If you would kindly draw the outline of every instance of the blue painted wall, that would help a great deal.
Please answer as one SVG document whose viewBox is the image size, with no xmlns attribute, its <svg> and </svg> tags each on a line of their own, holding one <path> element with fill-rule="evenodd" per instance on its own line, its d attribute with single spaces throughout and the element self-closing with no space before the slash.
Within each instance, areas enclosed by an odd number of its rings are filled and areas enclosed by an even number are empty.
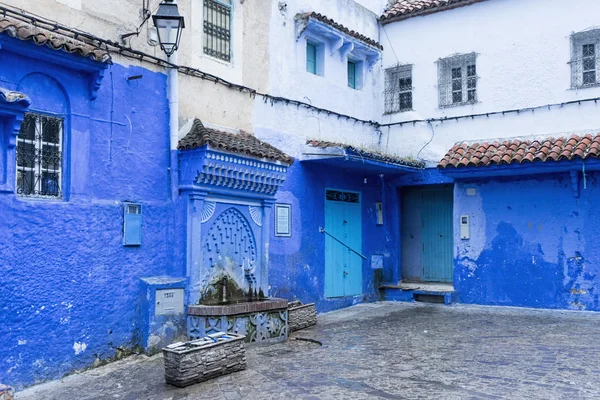
<svg viewBox="0 0 600 400">
<path fill-rule="evenodd" d="M 393 271 L 397 266 L 397 240 L 393 229 L 398 223 L 391 220 L 398 217 L 391 211 L 385 215 L 385 225 L 376 226 L 375 202 L 381 201 L 381 181 L 378 175 L 366 175 L 368 183 L 363 183 L 364 173 L 344 170 L 325 165 L 296 162 L 288 171 L 286 182 L 277 194 L 277 203 L 292 204 L 292 236 L 288 238 L 276 237 L 272 234 L 270 243 L 269 280 L 272 296 L 301 300 L 305 303 L 315 302 L 318 312 L 324 312 L 361 302 L 379 300 L 379 292 L 376 287 L 375 271 L 371 267 L 371 255 L 378 254 L 384 255 L 383 279 L 391 280 Z M 324 202 L 326 187 L 361 192 L 362 220 L 362 252 L 369 259 L 362 262 L 362 295 L 343 298 L 325 298 L 324 280 L 325 276 L 324 256 L 325 252 L 325 237 L 317 228 L 325 226 Z M 386 184 L 385 194 L 388 204 L 392 199 L 393 188 Z M 385 205 L 386 211 L 394 209 Z"/>
<path fill-rule="evenodd" d="M 471 183 L 458 183 L 455 187 L 455 222 L 463 213 L 471 216 L 471 240 L 460 240 L 458 223 L 455 224 L 455 273 L 454 282 L 459 302 L 480 304 L 587 310 L 600 310 L 600 259 L 599 234 L 600 213 L 595 200 L 600 196 L 598 173 L 587 173 L 586 188 L 582 187 L 580 198 L 574 198 L 568 172 L 559 174 L 541 175 L 536 178 L 509 178 L 481 180 Z M 466 188 L 475 188 L 477 193 L 473 197 L 466 194 Z"/>
<path fill-rule="evenodd" d="M 65 62 L 61 65 L 41 61 L 37 53 L 41 48 L 31 45 L 30 58 L 3 50 L 0 54 L 0 86 L 25 92 L 32 100 L 31 110 L 65 113 L 65 200 L 53 201 L 18 198 L 12 193 L 0 194 L 0 260 L 2 280 L 0 307 L 3 328 L 0 332 L 0 381 L 18 387 L 61 376 L 65 373 L 93 365 L 96 361 L 114 357 L 120 349 L 127 350 L 136 346 L 138 296 L 141 277 L 161 275 L 184 276 L 182 265 L 171 262 L 173 253 L 185 251 L 172 242 L 174 227 L 174 210 L 169 199 L 168 161 L 169 151 L 166 76 L 140 68 L 112 65 L 107 69 L 97 100 L 90 101 L 89 80 L 86 74 L 69 69 L 70 54 L 60 53 Z M 143 206 L 142 246 L 129 248 L 122 246 L 123 201 L 140 202 Z M 129 81 L 125 78 L 142 74 L 142 79 Z M 19 46 L 30 45 L 20 41 Z"/>
</svg>

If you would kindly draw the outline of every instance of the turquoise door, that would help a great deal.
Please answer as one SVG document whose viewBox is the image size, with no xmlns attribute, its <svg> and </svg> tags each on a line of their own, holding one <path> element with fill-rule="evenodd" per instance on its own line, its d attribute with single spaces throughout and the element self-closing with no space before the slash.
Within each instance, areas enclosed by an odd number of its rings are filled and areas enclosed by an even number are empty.
<svg viewBox="0 0 600 400">
<path fill-rule="evenodd" d="M 357 295 L 362 293 L 362 259 L 357 253 L 362 253 L 362 230 L 360 197 L 358 193 L 333 190 L 327 190 L 325 204 L 325 297 L 339 297 Z"/>
<path fill-rule="evenodd" d="M 423 277 L 423 281 L 450 282 L 453 280 L 453 190 L 451 186 L 447 188 L 439 189 L 423 190 L 422 195 L 422 206 L 421 210 L 422 224 L 422 255 Z"/>
</svg>

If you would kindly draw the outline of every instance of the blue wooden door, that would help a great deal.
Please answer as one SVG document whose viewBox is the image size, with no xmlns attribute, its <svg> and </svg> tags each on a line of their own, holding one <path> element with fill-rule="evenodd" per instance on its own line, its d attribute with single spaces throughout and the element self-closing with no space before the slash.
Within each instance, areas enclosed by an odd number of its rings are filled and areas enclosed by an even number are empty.
<svg viewBox="0 0 600 400">
<path fill-rule="evenodd" d="M 362 218 L 359 193 L 334 190 L 327 190 L 325 205 L 325 241 L 325 297 L 337 297 L 357 295 L 362 293 L 362 258 L 355 252 L 362 253 Z"/>
<path fill-rule="evenodd" d="M 453 280 L 453 191 L 450 186 L 449 188 L 425 190 L 422 193 L 422 207 L 421 211 L 422 221 L 422 251 L 423 281 L 450 282 Z"/>
</svg>

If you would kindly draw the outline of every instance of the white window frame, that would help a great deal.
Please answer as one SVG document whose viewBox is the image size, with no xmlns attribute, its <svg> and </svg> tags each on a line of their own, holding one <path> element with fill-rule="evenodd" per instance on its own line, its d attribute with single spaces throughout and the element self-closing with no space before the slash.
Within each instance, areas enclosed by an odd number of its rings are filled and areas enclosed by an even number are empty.
<svg viewBox="0 0 600 400">
<path fill-rule="evenodd" d="M 596 28 L 592 28 L 581 32 L 571 34 L 571 59 L 569 63 L 571 66 L 571 89 L 580 89 L 600 86 L 600 29 Z M 585 69 L 586 59 L 589 61 L 590 57 L 583 54 L 583 50 L 585 45 L 594 45 L 594 56 L 595 60 L 593 69 Z M 595 71 L 595 77 L 594 82 L 584 83 L 584 73 Z"/>
<path fill-rule="evenodd" d="M 385 69 L 384 114 L 392 114 L 413 111 L 414 107 L 413 88 L 412 84 L 413 80 L 412 75 L 413 64 L 399 64 Z M 401 98 L 403 94 L 410 94 L 411 99 L 409 108 L 402 106 Z M 401 86 L 399 81 L 403 79 L 410 79 L 410 86 Z"/>
<path fill-rule="evenodd" d="M 438 100 L 439 108 L 443 108 L 461 106 L 470 104 L 474 104 L 478 102 L 477 83 L 479 79 L 477 72 L 476 61 L 477 53 L 468 53 L 466 54 L 458 54 L 438 60 Z M 460 93 L 461 101 L 456 101 L 454 94 Z"/>
<path fill-rule="evenodd" d="M 233 26 L 234 0 L 202 0 L 202 49 L 202 54 L 224 63 L 232 63 L 233 55 Z M 229 55 L 227 60 L 223 58 L 213 54 L 209 50 L 207 53 L 208 45 L 208 33 L 207 35 L 205 24 L 208 20 L 208 9 L 206 2 L 216 3 L 224 7 L 229 8 L 229 20 L 228 24 L 229 30 Z M 210 22 L 214 25 L 216 24 Z M 224 54 L 226 53 L 218 52 Z"/>
<path fill-rule="evenodd" d="M 15 189 L 16 195 L 22 198 L 59 199 L 63 197 L 62 189 L 63 169 L 63 162 L 64 122 L 64 118 L 60 116 L 51 115 L 35 112 L 30 112 L 25 115 L 32 115 L 36 117 L 34 139 L 24 139 L 17 136 L 17 150 L 15 160 L 16 172 Z M 44 118 L 51 118 L 61 120 L 58 143 L 49 142 L 43 141 L 43 126 L 42 122 Z M 60 160 L 57 170 L 42 167 L 42 152 L 44 146 L 58 147 Z M 18 150 L 19 143 L 33 144 L 35 153 L 33 167 L 18 166 L 19 155 Z M 42 194 L 42 172 L 56 173 L 58 176 L 57 180 L 58 188 L 56 195 L 48 195 Z M 27 194 L 19 193 L 19 181 L 18 177 L 20 171 L 34 173 L 34 184 L 33 193 Z"/>
</svg>

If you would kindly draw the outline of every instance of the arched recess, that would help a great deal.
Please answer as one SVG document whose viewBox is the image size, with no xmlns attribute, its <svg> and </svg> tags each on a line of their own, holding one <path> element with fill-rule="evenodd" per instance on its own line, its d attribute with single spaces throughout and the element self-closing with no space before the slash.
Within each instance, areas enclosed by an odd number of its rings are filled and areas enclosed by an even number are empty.
<svg viewBox="0 0 600 400">
<path fill-rule="evenodd" d="M 57 173 L 50 172 L 51 177 L 46 181 L 42 172 L 38 178 L 31 177 L 26 182 L 41 180 L 40 187 L 44 190 L 44 182 L 46 182 L 46 189 L 51 188 L 51 192 L 56 193 L 60 199 L 67 200 L 70 186 L 70 178 L 69 167 L 70 163 L 71 123 L 71 105 L 69 95 L 62 83 L 48 74 L 40 72 L 34 72 L 24 76 L 17 85 L 19 91 L 28 95 L 32 102 L 28 112 L 62 119 L 62 133 L 58 147 L 61 152 L 50 156 L 56 163 L 50 162 L 50 165 L 61 165 Z M 20 193 L 25 193 L 21 188 L 17 172 L 15 192 Z M 17 161 L 19 148 L 17 146 L 17 157 L 13 161 L 16 165 Z M 60 184 L 55 184 L 55 178 Z M 44 143 L 42 147 L 48 147 Z"/>
</svg>

